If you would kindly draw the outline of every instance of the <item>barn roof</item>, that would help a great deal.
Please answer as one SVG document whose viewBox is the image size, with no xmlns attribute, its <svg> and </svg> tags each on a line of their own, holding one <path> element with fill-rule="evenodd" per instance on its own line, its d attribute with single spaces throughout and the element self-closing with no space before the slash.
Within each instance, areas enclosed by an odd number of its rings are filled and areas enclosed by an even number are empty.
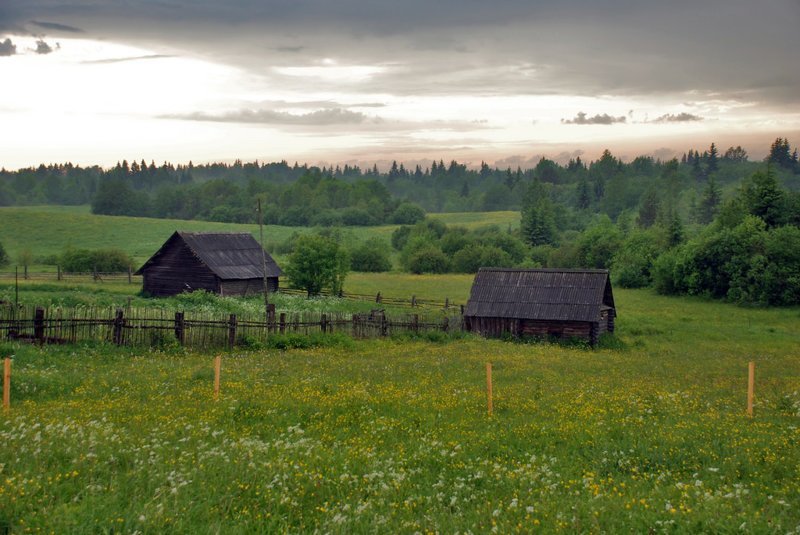
<svg viewBox="0 0 800 535">
<path fill-rule="evenodd" d="M 475 278 L 465 312 L 466 316 L 568 321 L 599 321 L 601 307 L 615 308 L 608 270 L 533 269 L 515 269 L 481 268 Z"/>
<path fill-rule="evenodd" d="M 160 256 L 177 240 L 183 241 L 198 259 L 204 264 L 216 275 L 222 280 L 263 278 L 263 263 L 262 254 L 265 255 L 266 263 L 267 277 L 279 277 L 282 273 L 281 269 L 267 252 L 263 250 L 257 241 L 248 233 L 188 232 L 176 231 L 154 255 L 136 273 L 141 273 L 149 266 L 158 262 Z"/>
</svg>

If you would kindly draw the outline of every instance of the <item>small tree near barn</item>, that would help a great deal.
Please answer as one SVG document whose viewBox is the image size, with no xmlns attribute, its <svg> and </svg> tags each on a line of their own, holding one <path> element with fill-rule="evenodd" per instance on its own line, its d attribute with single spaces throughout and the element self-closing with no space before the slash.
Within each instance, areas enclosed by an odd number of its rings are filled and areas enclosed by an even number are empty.
<svg viewBox="0 0 800 535">
<path fill-rule="evenodd" d="M 309 296 L 318 295 L 325 287 L 335 294 L 339 294 L 342 290 L 344 280 L 349 270 L 349 259 L 347 253 L 334 238 L 317 235 L 304 235 L 297 239 L 287 267 L 286 272 L 294 286 L 306 290 Z"/>
</svg>

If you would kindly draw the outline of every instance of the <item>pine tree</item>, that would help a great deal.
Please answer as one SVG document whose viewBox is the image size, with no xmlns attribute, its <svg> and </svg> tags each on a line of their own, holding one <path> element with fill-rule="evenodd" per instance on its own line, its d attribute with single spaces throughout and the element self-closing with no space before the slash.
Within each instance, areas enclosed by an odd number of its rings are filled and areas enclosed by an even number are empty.
<svg viewBox="0 0 800 535">
<path fill-rule="evenodd" d="M 707 174 L 709 175 L 713 173 L 718 170 L 718 150 L 713 142 L 710 147 L 710 148 L 706 162 L 707 162 Z"/>
<path fill-rule="evenodd" d="M 642 196 L 637 219 L 637 224 L 643 228 L 650 228 L 656 221 L 660 205 L 657 193 L 652 187 Z"/>
<path fill-rule="evenodd" d="M 719 204 L 721 200 L 721 194 L 719 189 L 713 176 L 710 177 L 707 185 L 704 191 L 703 197 L 700 203 L 698 217 L 698 221 L 703 224 L 708 224 L 712 222 L 718 211 Z"/>
<path fill-rule="evenodd" d="M 577 207 L 583 210 L 588 209 L 591 203 L 591 193 L 588 182 L 585 176 L 582 176 L 578 184 L 577 193 Z"/>
<path fill-rule="evenodd" d="M 530 184 L 523 203 L 521 227 L 523 238 L 533 246 L 557 243 L 557 230 L 555 222 L 554 207 L 543 186 L 537 179 Z"/>
</svg>

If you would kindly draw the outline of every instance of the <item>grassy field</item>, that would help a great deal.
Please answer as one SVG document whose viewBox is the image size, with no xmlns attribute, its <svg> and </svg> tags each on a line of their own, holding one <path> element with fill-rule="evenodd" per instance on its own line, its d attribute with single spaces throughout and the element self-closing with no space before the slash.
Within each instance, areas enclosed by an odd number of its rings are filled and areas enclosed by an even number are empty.
<svg viewBox="0 0 800 535">
<path fill-rule="evenodd" d="M 618 335 L 611 348 L 596 351 L 545 344 L 529 345 L 472 339 L 437 344 L 397 339 L 355 342 L 340 338 L 325 348 L 225 354 L 220 400 L 212 401 L 212 355 L 177 352 L 139 352 L 102 346 L 44 347 L 0 345 L 0 353 L 15 353 L 11 411 L 0 415 L 0 525 L 13 531 L 162 533 L 275 532 L 385 533 L 442 532 L 720 532 L 785 533 L 800 529 L 800 309 L 749 309 L 693 299 L 664 298 L 644 291 L 621 291 L 615 296 L 619 310 Z M 757 362 L 755 418 L 744 415 L 748 360 Z M 486 416 L 484 362 L 494 362 L 494 417 Z"/>
<path fill-rule="evenodd" d="M 91 249 L 117 247 L 132 255 L 137 266 L 147 260 L 175 230 L 198 231 L 227 231 L 250 232 L 258 239 L 258 225 L 249 225 L 194 221 L 92 215 L 86 207 L 41 206 L 37 207 L 0 207 L 0 240 L 12 259 L 16 259 L 21 251 L 28 249 L 37 257 L 60 254 L 68 247 Z M 503 228 L 519 226 L 519 212 L 489 212 L 484 213 L 464 213 L 432 214 L 431 217 L 453 224 L 474 228 L 487 225 L 497 225 Z M 373 227 L 344 227 L 343 232 L 348 240 L 363 241 L 371 237 L 382 237 L 388 242 L 396 225 Z M 295 232 L 310 232 L 307 228 L 266 225 L 264 229 L 265 245 L 283 242 Z M 45 266 L 33 266 L 38 270 Z"/>
</svg>

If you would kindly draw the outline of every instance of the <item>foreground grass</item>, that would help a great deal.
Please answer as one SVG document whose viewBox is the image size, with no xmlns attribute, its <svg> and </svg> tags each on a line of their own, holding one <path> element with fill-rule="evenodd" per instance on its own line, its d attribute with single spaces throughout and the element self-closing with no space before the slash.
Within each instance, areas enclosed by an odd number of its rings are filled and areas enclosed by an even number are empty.
<svg viewBox="0 0 800 535">
<path fill-rule="evenodd" d="M 221 399 L 212 401 L 212 355 L 150 352 L 137 353 L 106 347 L 62 347 L 0 346 L 1 352 L 15 352 L 12 410 L 0 416 L 0 524 L 14 531 L 187 533 L 320 531 L 334 533 L 496 531 L 643 532 L 789 532 L 800 527 L 800 338 L 797 309 L 755 310 L 693 300 L 660 298 L 645 292 L 619 292 L 619 337 L 599 352 L 551 345 L 526 345 L 471 339 L 437 344 L 411 340 L 351 341 L 336 339 L 331 347 L 225 355 Z M 758 362 L 755 419 L 744 416 L 747 360 Z M 484 362 L 494 362 L 495 416 L 486 416 Z"/>
</svg>

